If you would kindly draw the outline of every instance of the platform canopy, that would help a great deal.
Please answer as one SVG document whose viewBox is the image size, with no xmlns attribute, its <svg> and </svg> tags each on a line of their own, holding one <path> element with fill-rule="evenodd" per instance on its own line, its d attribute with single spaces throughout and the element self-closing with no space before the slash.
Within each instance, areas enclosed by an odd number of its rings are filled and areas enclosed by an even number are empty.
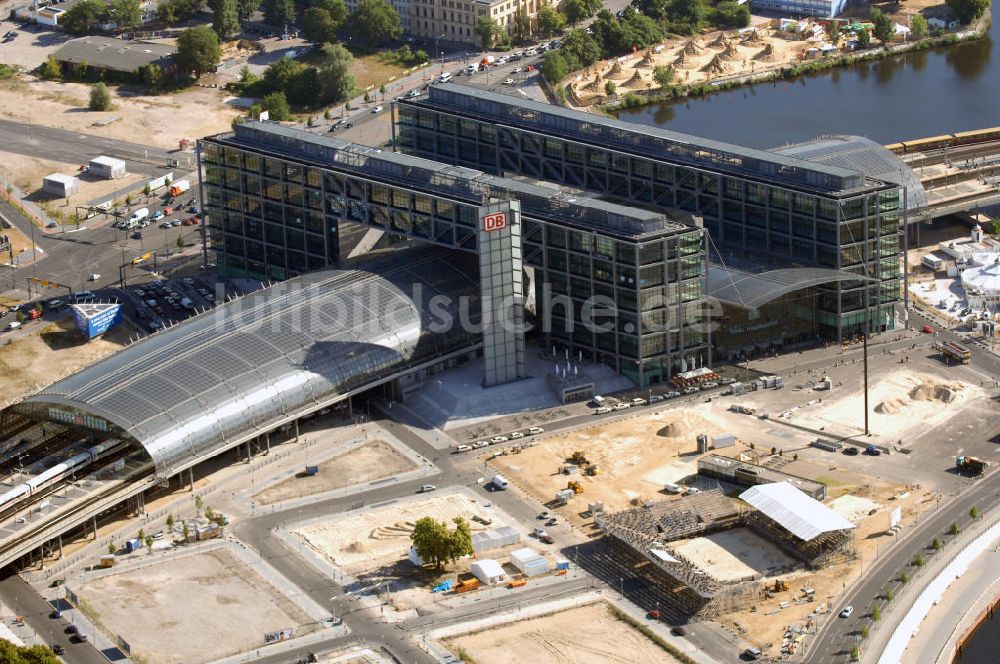
<svg viewBox="0 0 1000 664">
<path fill-rule="evenodd" d="M 827 532 L 856 528 L 856 526 L 826 506 L 807 495 L 787 482 L 777 482 L 755 486 L 743 492 L 739 497 L 803 541 L 810 541 Z"/>
</svg>

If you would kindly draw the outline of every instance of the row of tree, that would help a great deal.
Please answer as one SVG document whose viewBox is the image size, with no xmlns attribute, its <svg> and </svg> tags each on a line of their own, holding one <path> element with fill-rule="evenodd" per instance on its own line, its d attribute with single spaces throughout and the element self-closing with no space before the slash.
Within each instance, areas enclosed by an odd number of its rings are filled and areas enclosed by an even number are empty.
<svg viewBox="0 0 1000 664">
<path fill-rule="evenodd" d="M 291 107 L 310 109 L 345 101 L 355 92 L 356 79 L 350 72 L 353 56 L 342 44 L 325 43 L 321 46 L 310 64 L 284 57 L 269 66 L 261 78 L 255 77 L 246 66 L 241 70 L 240 83 L 242 94 L 262 99 L 258 107 L 252 109 L 251 116 L 257 116 L 260 110 L 267 110 L 273 120 L 287 120 L 291 113 Z"/>
</svg>

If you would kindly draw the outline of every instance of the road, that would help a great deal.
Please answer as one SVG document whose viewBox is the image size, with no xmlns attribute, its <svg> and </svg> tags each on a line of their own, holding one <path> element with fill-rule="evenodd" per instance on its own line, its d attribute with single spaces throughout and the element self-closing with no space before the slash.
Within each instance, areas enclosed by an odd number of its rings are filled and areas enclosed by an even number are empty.
<svg viewBox="0 0 1000 664">
<path fill-rule="evenodd" d="M 24 617 L 25 621 L 47 645 L 62 645 L 67 651 L 61 658 L 70 664 L 107 664 L 107 660 L 90 642 L 82 643 L 72 642 L 65 630 L 69 624 L 65 619 L 53 619 L 49 617 L 53 607 L 33 589 L 18 576 L 12 575 L 0 581 L 0 598 L 11 610 L 15 610 Z"/>
<path fill-rule="evenodd" d="M 899 576 L 920 550 L 926 548 L 934 537 L 941 537 L 946 533 L 954 520 L 962 527 L 969 522 L 969 509 L 974 506 L 984 513 L 1000 505 L 1000 491 L 995 474 L 990 477 L 981 479 L 951 502 L 943 505 L 904 535 L 902 540 L 881 557 L 871 570 L 867 570 L 861 581 L 847 593 L 840 606 L 831 607 L 835 611 L 849 604 L 856 608 L 850 619 L 840 619 L 833 614 L 820 629 L 812 645 L 806 652 L 805 662 L 847 662 L 851 646 L 855 644 L 855 635 L 862 627 L 870 624 L 869 617 L 870 608 L 884 591 L 887 585 Z M 902 618 L 904 606 L 892 606 L 892 616 L 883 614 L 883 623 L 878 628 L 888 634 L 895 622 Z"/>
</svg>

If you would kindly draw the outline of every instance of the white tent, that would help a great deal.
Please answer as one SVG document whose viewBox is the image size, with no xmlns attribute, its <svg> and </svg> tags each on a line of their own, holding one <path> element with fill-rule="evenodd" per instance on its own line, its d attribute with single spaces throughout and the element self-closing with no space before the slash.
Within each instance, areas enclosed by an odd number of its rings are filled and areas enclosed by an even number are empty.
<svg viewBox="0 0 1000 664">
<path fill-rule="evenodd" d="M 490 559 L 482 559 L 471 564 L 470 571 L 477 578 L 482 585 L 491 585 L 503 583 L 507 580 L 507 576 L 501 565 L 496 560 Z"/>
<path fill-rule="evenodd" d="M 739 497 L 802 540 L 809 541 L 824 533 L 839 530 L 852 529 L 856 526 L 826 506 L 807 495 L 787 482 L 777 482 L 755 486 L 743 492 Z"/>
</svg>

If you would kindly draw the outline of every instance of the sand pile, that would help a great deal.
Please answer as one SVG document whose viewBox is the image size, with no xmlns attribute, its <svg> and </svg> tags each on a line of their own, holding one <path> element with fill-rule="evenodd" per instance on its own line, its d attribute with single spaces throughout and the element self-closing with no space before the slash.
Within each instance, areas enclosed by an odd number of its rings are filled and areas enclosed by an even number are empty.
<svg viewBox="0 0 1000 664">
<path fill-rule="evenodd" d="M 768 62 L 777 60 L 777 55 L 773 43 L 768 43 L 763 50 L 754 56 L 756 60 Z"/>
<path fill-rule="evenodd" d="M 718 54 L 713 57 L 713 59 L 701 70 L 710 74 L 723 74 L 731 72 L 732 67 L 729 63 L 722 60 Z"/>
<path fill-rule="evenodd" d="M 729 42 L 724 51 L 720 54 L 715 57 L 717 58 L 721 58 L 725 60 L 739 60 L 743 57 L 740 53 L 735 41 Z"/>
<path fill-rule="evenodd" d="M 727 47 L 730 41 L 724 32 L 720 32 L 716 38 L 711 42 L 709 43 L 709 47 L 723 49 Z"/>
<path fill-rule="evenodd" d="M 905 401 L 897 398 L 891 398 L 893 399 L 888 399 L 876 405 L 874 409 L 876 413 L 887 415 L 892 415 L 897 414 L 909 404 Z"/>
<path fill-rule="evenodd" d="M 645 87 L 646 83 L 639 71 L 635 71 L 631 78 L 622 85 L 627 86 L 625 87 L 640 88 Z"/>
<path fill-rule="evenodd" d="M 666 424 L 657 431 L 657 435 L 668 438 L 680 438 L 705 433 L 709 433 L 716 430 L 716 426 L 701 416 L 690 412 L 681 411 L 669 419 L 665 420 Z"/>
<path fill-rule="evenodd" d="M 635 68 L 651 68 L 655 62 L 652 50 L 647 50 L 644 55 L 644 56 L 635 66 Z"/>
<path fill-rule="evenodd" d="M 601 91 L 602 81 L 600 74 L 596 74 L 593 80 L 589 83 L 582 87 L 584 90 L 593 91 Z"/>
<path fill-rule="evenodd" d="M 936 401 L 946 403 L 952 403 L 964 388 L 964 386 L 959 384 L 943 384 L 925 383 L 913 388 L 909 393 L 910 399 L 920 401 Z"/>
<path fill-rule="evenodd" d="M 698 65 L 694 57 L 689 57 L 683 50 L 674 61 L 672 64 L 675 68 L 692 68 Z"/>
<path fill-rule="evenodd" d="M 764 44 L 764 41 L 760 34 L 755 30 L 745 33 L 742 38 L 743 45 L 748 45 L 759 46 Z"/>
<path fill-rule="evenodd" d="M 705 48 L 699 41 L 694 40 L 690 40 L 684 45 L 683 52 L 691 56 L 696 56 L 700 55 L 704 52 Z"/>
<path fill-rule="evenodd" d="M 606 78 L 618 80 L 623 80 L 628 78 L 628 73 L 625 71 L 620 62 L 616 61 L 605 75 Z"/>
</svg>

